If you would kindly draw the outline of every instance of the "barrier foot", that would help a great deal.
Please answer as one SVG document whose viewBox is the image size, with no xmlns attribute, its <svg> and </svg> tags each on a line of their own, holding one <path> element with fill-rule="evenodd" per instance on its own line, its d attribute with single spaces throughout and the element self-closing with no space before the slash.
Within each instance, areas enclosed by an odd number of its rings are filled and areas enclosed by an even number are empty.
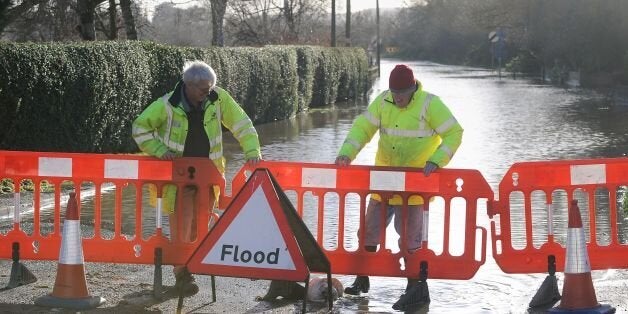
<svg viewBox="0 0 628 314">
<path fill-rule="evenodd" d="M 53 308 L 61 308 L 77 310 L 87 310 L 97 308 L 105 302 L 105 298 L 94 296 L 96 297 L 78 298 L 62 298 L 49 295 L 48 295 L 37 298 L 35 301 L 35 305 Z"/>
<path fill-rule="evenodd" d="M 154 270 L 153 291 L 153 297 L 160 300 L 163 298 L 164 291 L 162 277 L 162 248 L 155 248 L 154 264 L 155 268 Z"/>
<path fill-rule="evenodd" d="M 19 243 L 15 241 L 12 245 L 13 253 L 12 257 L 13 259 L 9 282 L 6 287 L 0 290 L 6 290 L 14 288 L 31 283 L 36 282 L 37 278 L 28 269 L 25 265 L 19 262 Z"/>
<path fill-rule="evenodd" d="M 556 269 L 555 260 L 555 256 L 551 255 L 548 258 L 548 271 L 549 275 L 545 279 L 540 287 L 532 299 L 529 304 L 529 308 L 535 309 L 536 308 L 549 307 L 555 304 L 561 297 L 558 287 L 557 283 L 557 279 L 555 276 Z"/>
<path fill-rule="evenodd" d="M 548 275 L 543 282 L 540 288 L 539 288 L 529 304 L 529 307 L 533 309 L 536 308 L 549 307 L 553 305 L 561 299 L 557 284 L 557 278 L 553 275 Z"/>
<path fill-rule="evenodd" d="M 37 279 L 24 264 L 17 262 L 13 262 L 9 282 L 6 287 L 1 290 L 6 290 L 15 288 L 24 285 L 36 282 Z"/>
</svg>

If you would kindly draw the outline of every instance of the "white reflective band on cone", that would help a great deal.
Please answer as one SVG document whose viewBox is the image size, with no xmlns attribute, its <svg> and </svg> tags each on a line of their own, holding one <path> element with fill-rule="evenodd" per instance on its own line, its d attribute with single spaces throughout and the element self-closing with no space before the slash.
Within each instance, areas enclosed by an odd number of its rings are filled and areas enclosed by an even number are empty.
<svg viewBox="0 0 628 314">
<path fill-rule="evenodd" d="M 80 222 L 77 220 L 64 220 L 63 225 L 62 240 L 59 259 L 59 264 L 73 265 L 84 264 L 80 231 Z"/>
<path fill-rule="evenodd" d="M 586 243 L 583 228 L 568 228 L 568 234 L 566 264 L 564 273 L 578 274 L 591 272 L 591 270 L 586 249 Z"/>
</svg>

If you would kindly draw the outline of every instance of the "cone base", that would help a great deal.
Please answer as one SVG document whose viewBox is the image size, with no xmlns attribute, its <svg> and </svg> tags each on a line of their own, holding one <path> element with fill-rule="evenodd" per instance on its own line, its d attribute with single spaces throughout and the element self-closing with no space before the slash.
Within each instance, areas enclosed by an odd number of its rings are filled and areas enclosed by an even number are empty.
<svg viewBox="0 0 628 314">
<path fill-rule="evenodd" d="M 573 309 L 571 310 L 567 309 L 553 308 L 549 310 L 548 309 L 548 313 L 579 313 L 602 314 L 611 314 L 616 312 L 616 309 L 609 305 L 605 305 L 601 304 L 597 306 L 597 307 L 585 309 Z"/>
<path fill-rule="evenodd" d="M 105 299 L 101 297 L 96 297 L 76 298 L 72 299 L 68 298 L 61 298 L 50 295 L 46 295 L 38 298 L 35 300 L 35 304 L 39 306 L 49 307 L 54 308 L 63 308 L 77 310 L 87 310 L 97 308 L 105 302 Z"/>
</svg>

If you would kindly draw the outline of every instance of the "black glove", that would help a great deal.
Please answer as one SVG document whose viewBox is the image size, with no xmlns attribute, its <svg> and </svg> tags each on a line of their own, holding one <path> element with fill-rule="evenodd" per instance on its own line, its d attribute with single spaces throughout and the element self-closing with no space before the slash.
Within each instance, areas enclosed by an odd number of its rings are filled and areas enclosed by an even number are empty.
<svg viewBox="0 0 628 314">
<path fill-rule="evenodd" d="M 423 170 L 424 175 L 427 177 L 435 170 L 439 168 L 439 166 L 435 163 L 428 161 L 424 167 Z"/>
</svg>

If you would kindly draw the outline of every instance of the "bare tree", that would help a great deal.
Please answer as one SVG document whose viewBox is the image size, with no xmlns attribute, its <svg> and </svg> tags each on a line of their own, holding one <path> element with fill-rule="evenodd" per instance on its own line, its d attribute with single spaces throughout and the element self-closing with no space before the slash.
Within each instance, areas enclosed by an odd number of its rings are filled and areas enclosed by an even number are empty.
<svg viewBox="0 0 628 314">
<path fill-rule="evenodd" d="M 322 27 L 321 22 L 325 16 L 327 0 L 251 0 L 247 1 L 232 1 L 229 6 L 230 14 L 227 19 L 228 30 L 232 36 L 232 41 L 236 44 L 255 44 L 260 45 L 282 43 L 302 43 L 310 41 L 314 37 L 320 39 Z"/>
<path fill-rule="evenodd" d="M 213 46 L 217 46 L 221 47 L 224 46 L 224 31 L 223 27 L 224 21 L 224 16 L 226 11 L 228 0 L 211 0 L 210 3 L 211 8 L 212 24 L 212 39 L 211 41 Z"/>
<path fill-rule="evenodd" d="M 174 4 L 165 2 L 157 6 L 153 19 L 152 28 L 154 31 L 153 39 L 159 42 L 175 45 L 206 47 L 210 45 L 210 39 L 208 35 L 211 32 L 210 27 L 210 13 L 207 7 L 201 7 L 177 8 Z"/>
<path fill-rule="evenodd" d="M 10 23 L 19 18 L 24 14 L 38 5 L 46 2 L 48 0 L 26 0 L 15 6 L 12 6 L 12 0 L 1 0 L 0 5 L 0 32 L 2 32 Z M 4 7 L 4 9 L 1 8 Z"/>
<path fill-rule="evenodd" d="M 108 0 L 109 2 L 109 7 L 108 11 L 109 15 L 109 34 L 108 38 L 112 40 L 117 39 L 117 22 L 116 24 L 117 18 L 116 4 L 115 0 Z"/>
<path fill-rule="evenodd" d="M 43 2 L 28 9 L 23 11 L 17 16 L 11 19 L 11 23 L 4 29 L 4 38 L 9 40 L 18 41 L 51 41 L 78 40 L 77 34 L 75 30 L 75 26 L 78 20 L 75 14 L 75 1 L 71 0 L 58 0 L 54 1 Z"/>
<path fill-rule="evenodd" d="M 106 0 L 77 0 L 77 13 L 79 17 L 79 24 L 77 27 L 78 32 L 83 40 L 93 41 L 96 40 L 95 21 L 95 8 L 99 5 Z"/>
<path fill-rule="evenodd" d="M 137 40 L 138 38 L 137 32 L 135 24 L 135 19 L 133 15 L 132 9 L 132 5 L 133 1 L 131 0 L 120 0 L 120 6 L 124 22 L 125 29 L 126 33 L 126 38 L 130 40 Z"/>
</svg>

